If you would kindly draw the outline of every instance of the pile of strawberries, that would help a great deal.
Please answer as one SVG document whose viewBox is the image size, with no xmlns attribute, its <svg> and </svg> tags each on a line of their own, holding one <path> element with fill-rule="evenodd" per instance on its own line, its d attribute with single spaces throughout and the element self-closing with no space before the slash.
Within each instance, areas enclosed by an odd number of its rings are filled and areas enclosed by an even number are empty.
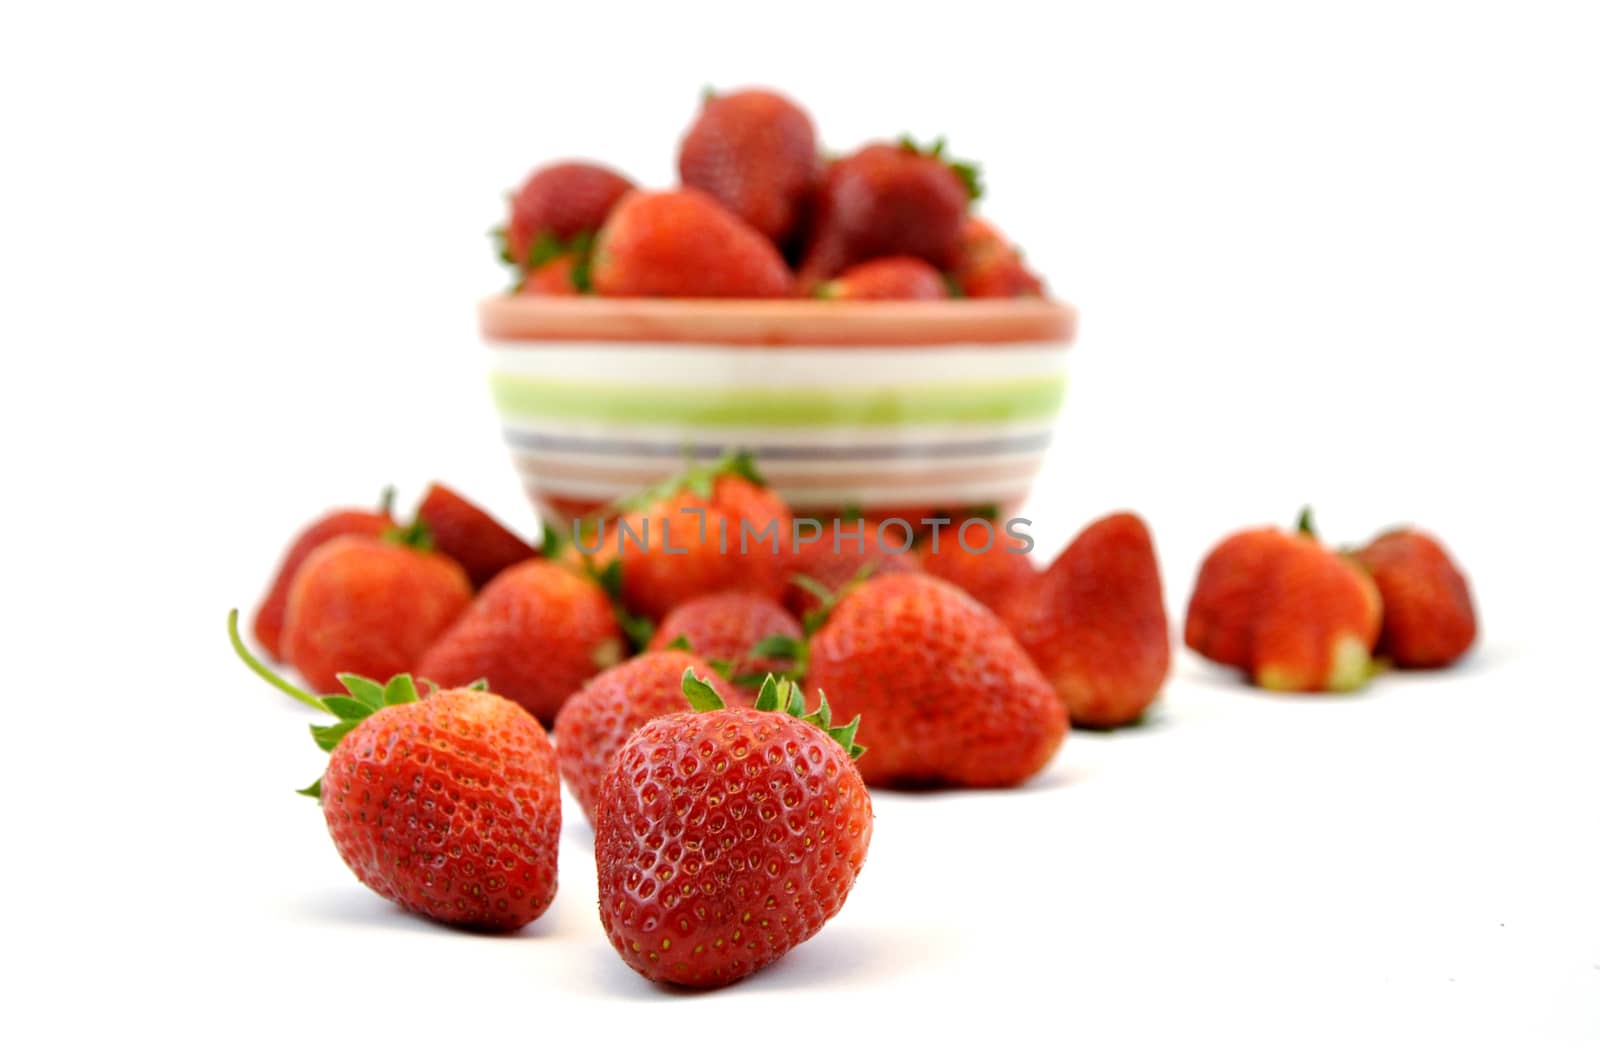
<svg viewBox="0 0 1600 1063">
<path fill-rule="evenodd" d="M 235 648 L 266 680 L 331 717 L 311 733 L 330 758 L 326 774 L 303 792 L 318 798 L 339 853 L 364 884 L 406 908 L 452 925 L 507 931 L 539 917 L 554 897 L 562 779 L 594 827 L 601 924 L 622 960 L 650 979 L 694 986 L 721 986 L 758 970 L 816 933 L 842 906 L 864 862 L 874 823 L 868 787 L 1014 787 L 1047 767 L 1073 726 L 1114 727 L 1137 722 L 1162 690 L 1170 664 L 1169 627 L 1152 536 L 1137 515 L 1117 512 L 1090 525 L 1045 569 L 968 518 L 924 522 L 796 519 L 747 458 L 735 455 L 613 504 L 565 540 L 547 531 L 539 551 L 450 489 L 434 484 L 403 526 L 384 509 L 333 512 L 300 533 L 254 619 L 261 651 L 296 670 L 314 693 L 292 686 L 248 653 L 230 617 Z M 1461 574 L 1434 540 L 1414 531 L 1389 532 L 1353 554 L 1325 548 L 1304 530 L 1252 529 L 1224 540 L 1203 564 L 1184 635 L 1194 649 L 1275 690 L 1347 690 L 1367 680 L 1377 651 L 1403 666 L 1437 667 L 1459 658 L 1476 636 L 1471 601 Z"/>
<path fill-rule="evenodd" d="M 813 122 L 797 104 L 769 89 L 709 94 L 681 144 L 677 166 L 682 187 L 660 191 L 639 190 L 631 180 L 600 164 L 574 161 L 548 165 L 534 172 L 511 197 L 509 216 L 497 233 L 502 259 L 516 271 L 516 290 L 526 294 L 701 298 L 803 298 L 911 300 L 1040 296 L 1044 286 L 998 229 L 970 213 L 981 192 L 976 166 L 946 158 L 942 140 L 921 148 L 908 138 L 868 144 L 850 154 L 827 159 L 820 153 Z"/>
</svg>

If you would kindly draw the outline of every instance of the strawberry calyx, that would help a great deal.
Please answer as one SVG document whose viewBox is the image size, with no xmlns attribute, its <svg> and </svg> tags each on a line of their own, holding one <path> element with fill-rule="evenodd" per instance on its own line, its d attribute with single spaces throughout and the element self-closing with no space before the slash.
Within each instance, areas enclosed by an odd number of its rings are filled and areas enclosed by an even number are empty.
<svg viewBox="0 0 1600 1063">
<path fill-rule="evenodd" d="M 854 741 L 860 719 L 859 715 L 844 725 L 834 725 L 825 693 L 819 692 L 819 704 L 816 710 L 807 713 L 804 695 L 797 682 L 767 674 L 752 706 L 756 711 L 782 712 L 818 727 L 841 745 L 853 760 L 859 758 L 867 749 Z M 697 676 L 692 666 L 684 671 L 682 688 L 692 710 L 698 713 L 726 709 L 726 704 L 712 685 Z"/>
<path fill-rule="evenodd" d="M 418 689 L 417 681 L 408 673 L 396 674 L 384 684 L 350 672 L 337 675 L 346 692 L 319 696 L 294 685 L 275 672 L 252 654 L 244 644 L 238 629 L 238 609 L 231 609 L 228 615 L 228 629 L 231 644 L 237 656 L 255 673 L 274 688 L 311 707 L 336 718 L 336 722 L 324 725 L 311 724 L 309 730 L 317 746 L 325 752 L 332 752 L 347 733 L 371 715 L 386 707 L 414 703 L 426 695 Z M 321 777 L 310 785 L 295 792 L 321 800 Z M 488 689 L 487 680 L 479 679 L 466 689 L 484 691 Z M 428 696 L 438 689 L 430 680 L 422 679 Z"/>
<path fill-rule="evenodd" d="M 1319 536 L 1313 520 L 1312 506 L 1307 505 L 1302 507 L 1298 515 L 1295 527 L 1297 533 L 1313 540 L 1318 540 Z"/>
<path fill-rule="evenodd" d="M 384 541 L 422 552 L 432 552 L 435 546 L 431 530 L 423 519 L 419 516 L 414 518 L 409 524 L 388 529 L 382 533 L 381 537 Z"/>
<path fill-rule="evenodd" d="M 945 155 L 946 137 L 940 136 L 926 147 L 921 146 L 908 134 L 902 134 L 897 145 L 903 150 L 942 162 L 961 180 L 967 191 L 969 202 L 976 202 L 984 194 L 980 165 L 971 161 L 949 158 Z"/>
<path fill-rule="evenodd" d="M 614 558 L 602 569 L 595 566 L 592 558 L 584 555 L 583 564 L 586 574 L 595 581 L 610 601 L 615 619 L 635 652 L 643 652 L 654 634 L 655 624 L 647 617 L 633 613 L 624 603 L 623 592 L 623 566 L 620 558 Z"/>
<path fill-rule="evenodd" d="M 757 486 L 765 486 L 766 481 L 757 468 L 754 457 L 749 451 L 732 450 L 713 462 L 696 464 L 691 462 L 683 472 L 670 477 L 610 504 L 596 512 L 595 517 L 638 511 L 686 492 L 702 500 L 711 501 L 717 479 L 725 475 L 731 475 L 744 479 Z"/>
<path fill-rule="evenodd" d="M 494 240 L 499 259 L 516 273 L 516 279 L 511 291 L 517 290 L 528 274 L 563 255 L 575 256 L 571 277 L 575 289 L 580 293 L 591 292 L 590 271 L 595 234 L 592 230 L 581 231 L 564 241 L 547 229 L 541 230 L 530 244 L 520 260 L 512 253 L 507 227 L 501 226 L 491 229 L 490 236 Z"/>
</svg>

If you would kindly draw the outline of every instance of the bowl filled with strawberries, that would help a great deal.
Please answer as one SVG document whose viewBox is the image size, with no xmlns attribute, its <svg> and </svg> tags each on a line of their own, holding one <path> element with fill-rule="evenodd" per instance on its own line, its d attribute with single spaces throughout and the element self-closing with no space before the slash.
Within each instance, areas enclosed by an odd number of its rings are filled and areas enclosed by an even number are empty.
<svg viewBox="0 0 1600 1063">
<path fill-rule="evenodd" d="M 530 496 L 545 515 L 565 520 L 657 482 L 685 462 L 740 450 L 755 456 L 772 485 L 800 512 L 901 515 L 1017 508 L 1026 496 L 1049 444 L 1065 390 L 1065 353 L 1076 331 L 1075 310 L 1052 297 L 999 230 L 973 211 L 980 189 L 976 167 L 947 158 L 943 143 L 879 142 L 824 161 L 808 114 L 776 92 L 747 90 L 709 96 L 679 149 L 679 187 L 652 191 L 597 163 L 565 162 L 539 168 L 513 196 L 500 237 L 502 257 L 517 273 L 514 290 L 481 303 L 478 320 L 491 360 L 491 388 L 508 446 Z"/>
</svg>

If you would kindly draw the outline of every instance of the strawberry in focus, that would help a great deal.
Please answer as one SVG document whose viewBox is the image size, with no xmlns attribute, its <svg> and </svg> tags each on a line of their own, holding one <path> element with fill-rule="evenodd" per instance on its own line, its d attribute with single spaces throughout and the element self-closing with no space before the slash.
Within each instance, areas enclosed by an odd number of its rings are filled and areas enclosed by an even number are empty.
<svg viewBox="0 0 1600 1063">
<path fill-rule="evenodd" d="M 334 511 L 320 518 L 299 533 L 280 562 L 268 592 L 258 607 L 253 621 L 253 635 L 266 653 L 274 660 L 282 660 L 281 642 L 290 587 L 299 569 L 314 550 L 325 543 L 342 536 L 377 538 L 395 527 L 390 511 L 392 495 L 387 491 L 380 509 L 375 511 L 348 509 Z"/>
<path fill-rule="evenodd" d="M 1000 614 L 1067 708 L 1073 727 L 1110 728 L 1136 723 L 1161 690 L 1170 665 L 1170 640 L 1157 559 L 1147 526 L 1133 513 L 1115 513 L 1088 526 L 1045 571 L 1009 599 Z"/>
<path fill-rule="evenodd" d="M 490 687 L 548 725 L 564 701 L 588 679 L 621 660 L 625 652 L 624 637 L 608 598 L 595 582 L 551 561 L 537 558 L 509 567 L 488 584 L 459 620 L 435 641 L 414 667 L 418 675 L 444 686 L 461 686 L 483 678 Z"/>
<path fill-rule="evenodd" d="M 988 222 L 975 217 L 966 219 L 961 232 L 961 248 L 956 266 L 952 273 L 952 282 L 966 298 L 1012 298 L 1024 296 L 1042 296 L 1043 282 L 1025 266 L 1019 252 Z"/>
<path fill-rule="evenodd" d="M 772 243 L 705 193 L 695 189 L 629 193 L 616 207 L 596 238 L 589 278 L 596 293 L 607 297 L 785 298 L 794 294 L 794 280 L 782 257 Z"/>
<path fill-rule="evenodd" d="M 483 586 L 506 568 L 537 556 L 536 549 L 458 493 L 439 483 L 432 483 L 419 506 L 416 517 L 425 527 L 435 549 L 461 565 L 475 588 Z"/>
<path fill-rule="evenodd" d="M 1050 684 L 997 617 L 956 587 L 921 573 L 892 573 L 867 581 L 844 595 L 810 641 L 807 682 L 860 715 L 861 739 L 872 751 L 861 763 L 862 776 L 872 785 L 999 787 L 1020 784 L 1046 766 L 1067 735 L 1068 717 Z"/>
<path fill-rule="evenodd" d="M 892 256 L 870 260 L 851 267 L 833 279 L 816 287 L 814 293 L 817 298 L 845 300 L 885 300 L 908 301 L 940 300 L 949 298 L 949 290 L 944 278 L 937 270 L 920 259 L 908 256 Z"/>
<path fill-rule="evenodd" d="M 837 275 L 854 265 L 885 256 L 914 256 L 943 271 L 957 266 L 961 251 L 961 232 L 970 202 L 980 194 L 975 166 L 945 160 L 942 141 L 926 152 L 905 139 L 897 144 L 875 143 L 831 163 L 825 170 L 818 189 L 814 226 L 798 272 L 806 288 Z"/>
<path fill-rule="evenodd" d="M 236 613 L 229 616 L 230 638 L 243 661 L 275 687 L 335 718 L 331 724 L 311 727 L 314 740 L 331 755 L 323 777 L 302 792 L 319 800 L 329 833 L 341 858 L 363 884 L 403 908 L 452 926 L 506 932 L 530 923 L 549 907 L 557 887 L 557 849 L 561 820 L 559 783 L 554 751 L 539 724 L 511 702 L 479 689 L 436 690 L 421 697 L 409 675 L 396 675 L 385 686 L 357 675 L 340 676 L 346 692 L 319 698 L 291 686 L 249 655 L 238 636 Z"/>
<path fill-rule="evenodd" d="M 315 691 L 336 691 L 339 673 L 390 675 L 412 671 L 422 654 L 467 607 L 473 596 L 470 582 L 458 563 L 428 548 L 424 532 L 415 527 L 393 539 L 343 535 L 316 548 L 301 565 L 289 588 L 282 638 L 283 657 Z"/>
<path fill-rule="evenodd" d="M 613 946 L 626 964 L 650 980 L 704 988 L 723 986 L 758 971 L 814 935 L 841 909 L 864 863 L 872 831 L 872 801 L 853 762 L 855 724 L 834 728 L 826 700 L 809 715 L 797 687 L 768 679 L 751 707 L 726 707 L 714 689 L 690 672 L 683 676 L 683 689 L 695 711 L 678 712 L 646 722 L 623 746 L 603 780 L 597 809 L 595 851 L 601 921 Z"/>
<path fill-rule="evenodd" d="M 701 673 L 724 700 L 735 703 L 746 700 L 698 655 L 671 649 L 645 653 L 602 673 L 569 697 L 558 713 L 553 731 L 561 774 L 584 813 L 593 824 L 601 782 L 619 750 L 640 726 L 657 717 L 685 710 L 682 680 L 686 668 Z"/>
<path fill-rule="evenodd" d="M 1450 665 L 1466 653 L 1476 639 L 1477 624 L 1472 595 L 1463 572 L 1435 537 L 1408 527 L 1384 533 L 1353 554 L 1356 561 L 1372 576 L 1382 600 L 1383 621 L 1378 643 L 1378 652 L 1403 668 L 1440 668 Z"/>
<path fill-rule="evenodd" d="M 589 162 L 561 162 L 542 167 L 534 172 L 512 197 L 508 219 L 502 232 L 502 258 L 521 272 L 541 264 L 533 260 L 543 237 L 547 247 L 554 243 L 562 244 L 599 230 L 619 199 L 633 188 L 632 182 L 609 168 Z"/>
<path fill-rule="evenodd" d="M 737 590 L 701 596 L 677 606 L 662 619 L 649 643 L 648 650 L 662 650 L 682 640 L 692 652 L 712 661 L 726 665 L 731 676 L 738 677 L 786 672 L 793 667 L 804 637 L 803 628 L 783 606 L 770 598 Z M 785 655 L 764 655 L 756 649 L 764 644 L 792 649 Z"/>
<path fill-rule="evenodd" d="M 753 89 L 706 96 L 702 110 L 679 147 L 678 168 L 683 185 L 704 191 L 778 247 L 784 246 L 800 227 L 819 168 L 814 127 L 808 115 L 792 101 L 770 90 Z"/>
</svg>

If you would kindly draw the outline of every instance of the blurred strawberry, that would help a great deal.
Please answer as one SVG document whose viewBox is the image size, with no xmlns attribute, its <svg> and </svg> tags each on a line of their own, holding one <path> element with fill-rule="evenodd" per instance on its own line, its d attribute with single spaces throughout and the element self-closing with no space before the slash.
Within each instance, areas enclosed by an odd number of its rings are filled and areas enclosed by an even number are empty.
<svg viewBox="0 0 1600 1063">
<path fill-rule="evenodd" d="M 592 234 L 602 226 L 615 203 L 633 187 L 632 181 L 603 166 L 582 162 L 564 162 L 546 166 L 535 171 L 512 197 L 509 218 L 500 233 L 502 259 L 520 271 L 543 264 L 533 260 L 542 237 L 547 247 L 568 242 L 584 234 Z"/>
<path fill-rule="evenodd" d="M 921 259 L 908 256 L 891 256 L 871 260 L 852 267 L 835 278 L 816 287 L 814 293 L 818 298 L 848 300 L 937 300 L 949 298 L 949 291 L 943 276 Z"/>
<path fill-rule="evenodd" d="M 386 491 L 379 510 L 339 510 L 327 514 L 302 530 L 293 542 L 281 561 L 268 592 L 258 607 L 253 624 L 253 633 L 257 642 L 270 658 L 282 659 L 281 640 L 290 586 L 301 565 L 319 546 L 341 536 L 351 535 L 375 538 L 396 527 L 389 513 L 393 491 Z"/>
<path fill-rule="evenodd" d="M 787 98 L 768 90 L 755 89 L 707 96 L 701 113 L 681 144 L 678 166 L 683 185 L 705 191 L 775 245 L 783 246 L 798 229 L 817 175 L 818 161 L 814 127 L 806 113 Z"/>
<path fill-rule="evenodd" d="M 906 138 L 898 144 L 873 143 L 828 165 L 819 186 L 812 233 L 799 272 L 806 288 L 836 275 L 853 265 L 881 257 L 907 255 L 921 258 L 937 269 L 953 269 L 961 255 L 961 230 L 970 203 L 980 192 L 975 166 L 945 160 L 942 140 L 924 152 Z"/>
<path fill-rule="evenodd" d="M 469 606 L 472 590 L 465 573 L 455 561 L 426 548 L 425 540 L 412 528 L 404 541 L 345 535 L 318 546 L 298 569 L 289 589 L 281 644 L 285 658 L 317 692 L 337 692 L 340 673 L 386 676 L 411 671 L 428 646 Z"/>
<path fill-rule="evenodd" d="M 1047 570 L 1008 597 L 1000 614 L 1060 697 L 1075 727 L 1108 728 L 1135 723 L 1161 690 L 1170 664 L 1170 640 L 1157 560 L 1147 526 L 1133 513 L 1116 513 L 1095 522 L 1083 530 Z"/>
<path fill-rule="evenodd" d="M 548 725 L 564 701 L 590 678 L 621 660 L 625 651 L 623 636 L 607 597 L 593 581 L 552 562 L 537 558 L 509 567 L 488 584 L 459 620 L 437 639 L 415 665 L 415 673 L 444 687 L 463 686 L 484 678 L 494 692 L 513 701 Z"/>
<path fill-rule="evenodd" d="M 794 667 L 802 649 L 804 633 L 800 625 L 780 604 L 770 598 L 736 589 L 695 598 L 674 608 L 663 618 L 648 646 L 650 650 L 664 649 L 682 641 L 690 651 L 710 661 L 726 665 L 731 676 L 762 676 L 768 673 L 785 673 Z M 755 649 L 763 643 L 791 649 L 780 656 L 760 653 Z"/>
<path fill-rule="evenodd" d="M 458 562 L 467 573 L 475 587 L 482 587 L 503 570 L 538 555 L 534 548 L 465 498 L 442 484 L 432 483 L 417 510 L 417 518 L 425 527 L 435 549 Z"/>
<path fill-rule="evenodd" d="M 606 296 L 732 298 L 782 298 L 794 294 L 794 281 L 778 250 L 769 241 L 705 193 L 693 188 L 662 192 L 633 192 L 619 203 L 597 237 L 591 268 L 591 280 L 595 293 Z"/>
<path fill-rule="evenodd" d="M 1383 623 L 1378 645 L 1379 652 L 1403 668 L 1437 668 L 1447 666 L 1462 656 L 1475 641 L 1477 626 L 1472 597 L 1464 574 L 1436 538 L 1414 529 L 1398 529 L 1381 535 L 1353 555 L 1374 579 L 1383 602 Z"/>
<path fill-rule="evenodd" d="M 964 540 L 958 538 L 959 522 L 939 536 L 936 549 L 932 537 L 927 538 L 917 553 L 920 565 L 925 572 L 954 584 L 997 613 L 1034 582 L 1036 571 L 1028 554 L 1012 552 L 1007 541 L 996 537 L 985 550 L 978 549 L 988 541 L 974 531 Z"/>
<path fill-rule="evenodd" d="M 767 488 L 748 456 L 737 454 L 710 465 L 697 466 L 638 495 L 615 504 L 578 532 L 578 540 L 568 548 L 579 553 L 578 561 L 597 572 L 631 614 L 657 621 L 678 605 L 713 592 L 737 589 L 774 600 L 782 596 L 789 562 L 792 515 L 780 496 Z"/>
<path fill-rule="evenodd" d="M 973 217 L 966 220 L 961 233 L 961 250 L 956 267 L 952 273 L 952 282 L 966 298 L 1006 298 L 1043 295 L 1042 281 L 1026 268 L 1018 251 L 987 221 Z"/>
<path fill-rule="evenodd" d="M 911 536 L 899 522 L 883 524 L 858 517 L 851 519 L 841 517 L 822 522 L 816 538 L 810 538 L 813 531 L 810 520 L 797 522 L 797 536 L 789 568 L 790 582 L 784 591 L 783 602 L 792 614 L 802 618 L 826 604 L 824 598 L 830 599 L 855 578 L 919 570 L 918 558 L 911 546 Z"/>
</svg>

